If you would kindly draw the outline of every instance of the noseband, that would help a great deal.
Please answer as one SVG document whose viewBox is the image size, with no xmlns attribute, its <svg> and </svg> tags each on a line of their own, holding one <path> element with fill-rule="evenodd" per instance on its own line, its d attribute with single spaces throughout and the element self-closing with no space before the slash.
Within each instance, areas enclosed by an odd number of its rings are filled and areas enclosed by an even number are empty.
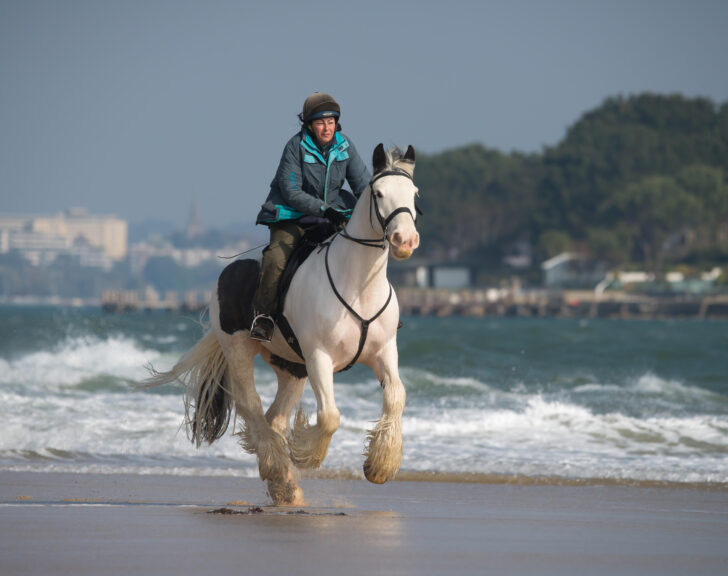
<svg viewBox="0 0 728 576">
<path fill-rule="evenodd" d="M 370 223 L 371 221 L 372 206 L 385 238 L 387 233 L 387 227 L 396 216 L 401 213 L 407 212 L 412 218 L 416 226 L 416 217 L 408 207 L 402 206 L 395 209 L 385 218 L 381 215 L 377 198 L 374 193 L 372 185 L 379 179 L 388 176 L 403 176 L 413 181 L 412 177 L 408 172 L 393 167 L 392 169 L 380 171 L 374 175 L 370 181 Z"/>
<path fill-rule="evenodd" d="M 403 176 L 413 182 L 413 176 L 406 171 L 396 168 L 392 168 L 375 173 L 369 183 L 370 195 L 370 222 L 373 229 L 372 212 L 376 215 L 377 220 L 381 227 L 383 235 L 381 239 L 364 239 L 356 238 L 348 234 L 345 228 L 341 230 L 340 235 L 347 239 L 366 246 L 385 249 L 387 242 L 387 229 L 392 220 L 399 214 L 405 212 L 411 216 L 416 227 L 416 217 L 408 207 L 402 206 L 395 209 L 385 218 L 382 215 L 379 206 L 378 201 L 373 189 L 373 183 L 379 179 L 388 176 Z M 422 212 L 415 200 L 415 209 L 416 213 L 422 215 Z"/>
</svg>

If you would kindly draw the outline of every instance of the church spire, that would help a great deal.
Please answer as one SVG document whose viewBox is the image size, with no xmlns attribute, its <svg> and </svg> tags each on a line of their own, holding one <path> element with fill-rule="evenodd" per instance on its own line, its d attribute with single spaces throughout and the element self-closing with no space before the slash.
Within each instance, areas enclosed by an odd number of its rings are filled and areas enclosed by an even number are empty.
<svg viewBox="0 0 728 576">
<path fill-rule="evenodd" d="M 194 239 L 199 237 L 202 235 L 203 231 L 200 221 L 199 216 L 196 199 L 193 197 L 186 230 L 186 235 L 188 239 Z"/>
</svg>

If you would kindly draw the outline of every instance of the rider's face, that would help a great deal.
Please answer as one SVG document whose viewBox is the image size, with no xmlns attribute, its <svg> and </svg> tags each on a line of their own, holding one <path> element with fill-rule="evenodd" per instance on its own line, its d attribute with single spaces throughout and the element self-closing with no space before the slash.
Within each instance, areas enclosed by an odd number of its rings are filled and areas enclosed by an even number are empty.
<svg viewBox="0 0 728 576">
<path fill-rule="evenodd" d="M 336 119 L 333 117 L 328 117 L 326 118 L 321 118 L 313 120 L 310 125 L 314 136 L 320 145 L 328 145 L 332 140 L 336 131 Z"/>
</svg>

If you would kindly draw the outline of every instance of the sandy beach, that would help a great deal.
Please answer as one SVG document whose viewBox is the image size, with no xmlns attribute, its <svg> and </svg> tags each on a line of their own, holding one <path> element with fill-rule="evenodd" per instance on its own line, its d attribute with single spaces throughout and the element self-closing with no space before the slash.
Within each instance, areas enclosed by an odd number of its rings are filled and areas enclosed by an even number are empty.
<svg viewBox="0 0 728 576">
<path fill-rule="evenodd" d="M 728 573 L 728 494 L 725 490 L 663 487 L 521 485 L 479 483 L 398 481 L 380 487 L 352 479 L 303 479 L 308 506 L 290 509 L 269 507 L 262 483 L 258 479 L 12 472 L 0 472 L 0 574 L 7 576 L 25 574 L 130 574 L 175 575 L 225 573 L 249 575 L 310 574 L 637 574 L 723 574 Z"/>
</svg>

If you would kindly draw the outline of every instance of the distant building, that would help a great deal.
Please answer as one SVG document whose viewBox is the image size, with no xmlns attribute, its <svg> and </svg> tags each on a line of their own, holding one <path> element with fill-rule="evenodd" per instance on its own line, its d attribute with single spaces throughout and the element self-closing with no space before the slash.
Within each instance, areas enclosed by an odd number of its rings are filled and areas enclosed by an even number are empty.
<svg viewBox="0 0 728 576">
<path fill-rule="evenodd" d="M 424 259 L 415 258 L 404 261 L 392 261 L 388 270 L 388 276 L 393 285 L 403 287 L 433 288 L 448 289 L 452 290 L 469 288 L 473 286 L 474 270 L 472 266 L 450 262 L 446 263 L 432 261 Z"/>
<path fill-rule="evenodd" d="M 249 247 L 249 243 L 242 239 L 236 244 L 215 249 L 200 247 L 179 248 L 164 240 L 156 241 L 144 241 L 132 244 L 129 251 L 129 259 L 130 271 L 134 274 L 141 273 L 150 259 L 155 258 L 169 258 L 182 267 L 193 268 L 212 262 L 222 267 L 230 263 L 228 256 L 246 251 Z"/>
<path fill-rule="evenodd" d="M 60 256 L 68 256 L 74 258 L 82 266 L 97 267 L 108 269 L 116 262 L 126 259 L 128 248 L 128 222 L 109 215 L 91 215 L 83 208 L 76 208 L 71 210 L 51 216 L 45 215 L 0 215 L 0 253 L 15 251 L 35 265 L 51 264 Z"/>
<path fill-rule="evenodd" d="M 595 261 L 574 253 L 564 252 L 542 263 L 543 284 L 547 288 L 561 289 L 566 288 L 593 288 L 604 279 L 608 271 L 607 265 L 603 262 Z"/>
</svg>

